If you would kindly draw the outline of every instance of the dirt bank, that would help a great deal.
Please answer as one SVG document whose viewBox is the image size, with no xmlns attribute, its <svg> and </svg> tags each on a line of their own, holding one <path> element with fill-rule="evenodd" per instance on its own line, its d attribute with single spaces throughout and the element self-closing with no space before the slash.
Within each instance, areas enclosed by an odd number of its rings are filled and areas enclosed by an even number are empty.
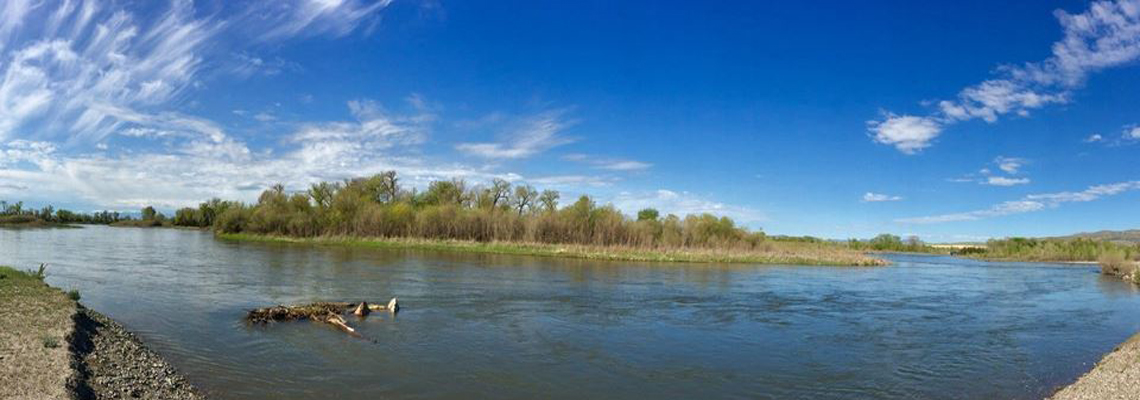
<svg viewBox="0 0 1140 400">
<path fill-rule="evenodd" d="M 206 398 L 154 352 L 146 348 L 139 339 L 114 321 L 77 303 L 78 293 L 69 294 L 44 284 L 42 270 L 37 274 L 0 266 L 0 384 L 0 399 L 158 399 L 195 400 Z"/>
</svg>

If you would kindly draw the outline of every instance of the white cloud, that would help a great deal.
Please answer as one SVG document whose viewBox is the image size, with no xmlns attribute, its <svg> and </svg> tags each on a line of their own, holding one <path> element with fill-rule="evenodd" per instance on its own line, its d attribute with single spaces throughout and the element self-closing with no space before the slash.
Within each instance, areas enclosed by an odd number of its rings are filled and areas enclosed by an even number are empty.
<svg viewBox="0 0 1140 400">
<path fill-rule="evenodd" d="M 896 146 L 902 152 L 910 154 L 928 146 L 930 140 L 940 132 L 940 128 L 950 124 L 973 119 L 995 122 L 1003 115 L 1012 114 L 1025 117 L 1033 110 L 1049 105 L 1068 102 L 1074 90 L 1082 85 L 1090 74 L 1102 69 L 1124 65 L 1140 58 L 1140 0 L 1094 1 L 1084 13 L 1070 14 L 1062 10 L 1054 12 L 1063 30 L 1063 39 L 1053 43 L 1051 56 L 1040 62 L 1001 66 L 997 77 L 963 89 L 955 99 L 939 101 L 937 111 L 926 117 L 898 117 L 890 113 L 881 121 L 873 121 L 868 125 L 877 142 Z M 883 126 L 894 129 L 884 133 Z"/>
<path fill-rule="evenodd" d="M 621 192 L 610 202 L 624 213 L 633 214 L 642 209 L 649 208 L 657 209 L 662 215 L 673 214 L 683 217 L 687 215 L 708 213 L 720 216 L 727 216 L 741 223 L 755 223 L 767 221 L 767 217 L 760 211 L 747 207 L 731 205 L 707 199 L 688 192 L 679 192 L 662 189 L 651 192 Z"/>
<path fill-rule="evenodd" d="M 335 37 L 342 37 L 354 31 L 361 25 L 368 25 L 365 30 L 371 30 L 371 26 L 377 22 L 379 12 L 391 4 L 391 0 L 312 0 L 290 1 L 266 0 L 258 2 L 247 11 L 246 21 L 253 23 L 251 29 L 258 28 L 253 31 L 259 40 L 266 41 L 298 36 L 329 35 Z"/>
<path fill-rule="evenodd" d="M 368 175 L 391 169 L 397 170 L 406 184 L 425 186 L 429 180 L 457 177 L 481 181 L 497 177 L 512 180 L 524 179 L 516 174 L 498 174 L 456 163 L 431 162 L 407 147 L 421 143 L 428 133 L 432 117 L 421 114 L 401 115 L 386 112 L 374 101 L 361 100 L 348 103 L 355 120 L 299 124 L 278 150 L 251 151 L 242 143 L 232 139 L 219 127 L 209 121 L 172 113 L 133 114 L 117 110 L 107 111 L 134 126 L 117 131 L 121 135 L 135 135 L 131 139 L 176 138 L 167 148 L 130 150 L 116 154 L 61 154 L 51 142 L 18 140 L 0 144 L 0 181 L 13 183 L 6 189 L 0 187 L 0 196 L 26 198 L 29 194 L 11 188 L 18 186 L 38 188 L 34 195 L 49 198 L 75 198 L 98 206 L 118 209 L 152 205 L 163 208 L 187 206 L 213 196 L 249 201 L 255 199 L 260 190 L 276 182 L 292 189 L 301 189 L 314 182 Z"/>
<path fill-rule="evenodd" d="M 994 162 L 998 167 L 1001 170 L 1009 174 L 1017 174 L 1022 166 L 1028 163 L 1027 159 L 1012 157 L 998 156 Z"/>
<path fill-rule="evenodd" d="M 900 201 L 904 199 L 899 196 L 895 196 L 870 192 L 868 192 L 863 195 L 862 200 L 864 202 L 877 202 Z"/>
<path fill-rule="evenodd" d="M 252 118 L 260 122 L 268 122 L 275 121 L 277 118 L 273 115 L 269 113 L 265 112 L 261 112 L 254 115 Z"/>
<path fill-rule="evenodd" d="M 1022 185 L 1030 183 L 1030 178 L 1013 178 L 997 176 L 989 176 L 982 184 L 994 186 L 1011 186 Z"/>
<path fill-rule="evenodd" d="M 649 169 L 653 164 L 638 161 L 628 160 L 617 160 L 615 161 L 605 162 L 598 165 L 598 168 L 615 171 L 634 171 Z"/>
<path fill-rule="evenodd" d="M 1082 191 L 1074 192 L 1064 192 L 1029 195 L 1020 200 L 1002 202 L 987 209 L 958 213 L 900 219 L 896 222 L 922 224 L 978 220 L 986 218 L 1039 211 L 1049 208 L 1055 208 L 1070 202 L 1088 202 L 1129 191 L 1140 190 L 1140 181 L 1128 181 L 1118 183 L 1092 186 Z"/>
<path fill-rule="evenodd" d="M 1104 139 L 1102 135 L 1098 134 L 1093 134 L 1084 140 L 1085 143 L 1095 143 L 1104 141 Z"/>
<path fill-rule="evenodd" d="M 883 121 L 868 121 L 868 127 L 876 142 L 893 146 L 900 151 L 907 154 L 914 154 L 923 149 L 930 146 L 932 141 L 941 133 L 942 128 L 938 122 L 930 118 L 905 115 L 898 115 L 887 113 Z"/>
<path fill-rule="evenodd" d="M 298 63 L 288 61 L 280 57 L 274 57 L 267 59 L 245 53 L 238 53 L 229 61 L 230 65 L 227 72 L 237 77 L 246 78 L 256 75 L 273 76 L 287 71 L 291 71 L 295 72 L 303 69 Z"/>
<path fill-rule="evenodd" d="M 194 20 L 191 4 L 187 2 L 174 2 L 167 11 L 148 25 L 140 25 L 130 13 L 109 10 L 99 13 L 96 6 L 86 1 L 82 7 L 63 5 L 51 16 L 52 21 L 72 28 L 59 37 L 53 34 L 50 22 L 47 31 L 35 32 L 36 26 L 29 26 L 24 34 L 35 39 L 22 43 L 8 43 L 12 55 L 0 67 L 3 77 L 0 81 L 0 139 L 17 134 L 34 122 L 37 136 L 50 137 L 69 132 L 96 142 L 119 126 L 119 121 L 103 110 L 145 108 L 169 102 L 191 85 L 201 64 L 201 57 L 197 54 L 217 30 L 202 21 Z"/>
<path fill-rule="evenodd" d="M 455 146 L 457 150 L 476 156 L 491 159 L 515 159 L 526 158 L 560 145 L 571 143 L 575 140 L 559 134 L 575 122 L 562 119 L 563 111 L 557 110 L 544 112 L 517 122 L 504 134 L 501 142 L 489 143 L 461 143 Z"/>
<path fill-rule="evenodd" d="M 620 179 L 609 177 L 582 175 L 556 175 L 554 176 L 548 176 L 525 179 L 527 183 L 550 188 L 601 187 L 611 186 Z"/>
<path fill-rule="evenodd" d="M 228 21 L 197 8 L 194 1 L 174 0 L 155 15 L 137 15 L 119 5 L 88 0 L 55 2 L 6 1 L 0 7 L 0 48 L 5 54 L 0 60 L 0 140 L 16 137 L 34 137 L 39 140 L 65 138 L 71 143 L 95 143 L 127 125 L 119 115 L 158 115 L 164 110 L 181 109 L 187 93 L 201 85 L 207 68 L 238 76 L 259 72 L 268 74 L 298 66 L 277 58 L 264 59 L 232 45 L 233 41 L 218 40 L 222 34 L 247 29 L 277 40 L 300 35 L 345 35 L 388 5 L 388 1 L 364 2 L 351 0 L 295 1 L 270 1 L 239 3 L 238 16 Z M 238 54 L 240 69 L 217 60 L 231 59 L 233 54 Z M 253 46 L 239 40 L 236 45 Z"/>
<path fill-rule="evenodd" d="M 562 156 L 562 159 L 592 165 L 594 168 L 613 171 L 621 171 L 625 172 L 645 170 L 651 168 L 654 164 L 638 161 L 598 157 L 577 153 L 573 153 Z"/>
<path fill-rule="evenodd" d="M 999 156 L 994 159 L 993 164 L 999 172 L 1007 174 L 1012 176 L 1003 176 L 994 175 L 994 171 L 987 167 L 983 167 L 976 173 L 967 174 L 958 178 L 951 178 L 947 181 L 960 183 L 967 182 L 975 182 L 982 185 L 997 186 L 1011 186 L 1029 184 L 1031 179 L 1023 177 L 1017 178 L 1012 175 L 1022 174 L 1022 168 L 1031 162 L 1028 159 L 1016 157 Z"/>
<path fill-rule="evenodd" d="M 1127 140 L 1140 140 L 1140 125 L 1132 125 L 1124 128 L 1123 137 Z"/>
</svg>

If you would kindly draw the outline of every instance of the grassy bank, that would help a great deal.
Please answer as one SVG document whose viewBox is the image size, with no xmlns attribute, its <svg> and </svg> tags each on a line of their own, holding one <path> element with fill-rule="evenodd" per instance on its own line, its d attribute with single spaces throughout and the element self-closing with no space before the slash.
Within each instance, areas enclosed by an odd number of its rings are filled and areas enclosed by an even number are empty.
<svg viewBox="0 0 1140 400">
<path fill-rule="evenodd" d="M 968 257 L 991 261 L 1063 262 L 1097 262 L 1107 257 L 1116 258 L 1123 260 L 1136 260 L 1140 255 L 1140 246 L 1127 244 L 1122 244 L 1105 241 L 1082 238 L 1072 239 L 1062 239 L 1050 238 L 1044 239 L 1024 238 L 993 239 L 987 242 L 984 250 L 962 254 Z"/>
<path fill-rule="evenodd" d="M 857 252 L 826 245 L 791 243 L 773 243 L 765 250 L 739 251 L 716 249 L 644 249 L 615 246 L 561 245 L 534 243 L 454 241 L 417 239 L 367 238 L 340 236 L 327 236 L 308 238 L 246 234 L 219 234 L 218 237 L 227 240 L 282 243 L 296 243 L 400 249 L 408 249 L 478 253 L 558 257 L 619 261 L 682 262 L 789 264 L 802 265 L 840 265 L 863 266 L 886 265 L 885 261 L 869 257 Z"/>
<path fill-rule="evenodd" d="M 0 216 L 0 228 L 68 228 L 73 226 L 64 223 L 60 223 L 44 220 L 36 217 L 20 215 L 21 216 Z"/>
<path fill-rule="evenodd" d="M 56 399 L 72 397 L 68 387 L 69 380 L 74 379 L 67 339 L 73 330 L 73 317 L 76 312 L 76 302 L 69 298 L 67 294 L 44 283 L 40 276 L 6 267 L 0 266 L 0 350 L 0 398 L 41 399 Z"/>
</svg>

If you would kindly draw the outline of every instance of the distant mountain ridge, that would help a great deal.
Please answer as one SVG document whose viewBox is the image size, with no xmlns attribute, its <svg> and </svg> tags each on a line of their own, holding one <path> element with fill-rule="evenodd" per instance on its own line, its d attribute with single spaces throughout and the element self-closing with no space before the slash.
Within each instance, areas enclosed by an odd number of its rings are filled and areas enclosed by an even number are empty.
<svg viewBox="0 0 1140 400">
<path fill-rule="evenodd" d="M 1075 238 L 1086 238 L 1120 243 L 1135 244 L 1140 243 L 1140 229 L 1133 229 L 1118 231 L 1105 230 L 1094 232 L 1086 232 L 1060 237 L 1068 239 Z"/>
</svg>

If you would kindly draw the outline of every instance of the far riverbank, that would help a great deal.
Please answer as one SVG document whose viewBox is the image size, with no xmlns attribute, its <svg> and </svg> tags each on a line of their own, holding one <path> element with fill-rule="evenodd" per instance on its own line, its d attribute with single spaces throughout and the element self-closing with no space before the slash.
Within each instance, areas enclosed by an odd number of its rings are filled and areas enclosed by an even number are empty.
<svg viewBox="0 0 1140 400">
<path fill-rule="evenodd" d="M 532 243 L 453 241 L 418 239 L 368 238 L 342 236 L 327 236 L 304 238 L 268 235 L 240 234 L 217 234 L 219 238 L 226 240 L 254 242 L 287 243 L 442 251 L 572 258 L 611 261 L 685 262 L 696 263 L 741 263 L 803 265 L 858 266 L 880 266 L 889 264 L 885 260 L 868 256 L 860 252 L 819 244 L 773 242 L 765 251 L 741 251 L 718 249 L 647 249 L 612 246 L 563 245 Z"/>
</svg>

